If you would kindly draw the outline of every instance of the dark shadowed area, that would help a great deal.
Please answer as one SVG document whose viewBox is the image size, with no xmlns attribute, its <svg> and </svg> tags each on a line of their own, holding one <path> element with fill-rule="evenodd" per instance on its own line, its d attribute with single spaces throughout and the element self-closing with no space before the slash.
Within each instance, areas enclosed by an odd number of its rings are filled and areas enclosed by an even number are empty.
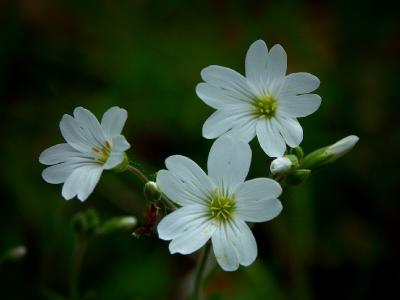
<svg viewBox="0 0 400 300">
<path fill-rule="evenodd" d="M 132 215 L 142 219 L 145 202 L 140 181 L 130 173 L 105 172 L 92 195 L 83 203 L 75 199 L 66 202 L 61 196 L 61 185 L 49 185 L 40 176 L 44 167 L 37 161 L 41 150 L 63 141 L 59 129 L 60 118 L 78 106 L 88 108 L 100 118 L 104 111 L 115 105 L 128 109 L 129 117 L 123 132 L 132 145 L 127 154 L 150 175 L 165 167 L 163 159 L 175 153 L 190 157 L 204 167 L 212 141 L 201 137 L 201 127 L 213 110 L 196 97 L 195 88 L 202 68 L 215 64 L 229 67 L 243 73 L 245 53 L 252 42 L 261 38 L 270 46 L 279 42 L 288 54 L 288 72 L 307 71 L 319 77 L 322 82 L 317 92 L 323 98 L 320 110 L 308 117 L 300 120 L 305 133 L 302 145 L 306 153 L 351 134 L 359 135 L 360 140 L 352 152 L 328 167 L 316 172 L 300 187 L 287 189 L 281 198 L 284 208 L 279 218 L 254 226 L 259 253 L 256 263 L 229 274 L 217 268 L 205 285 L 207 300 L 395 299 L 400 281 L 399 202 L 400 133 L 398 120 L 399 56 L 400 47 L 397 9 L 381 2 L 376 5 L 361 1 L 338 1 L 324 4 L 316 1 L 156 1 L 2 0 L 0 4 L 0 25 L 1 172 L 0 183 L 0 299 L 71 299 L 70 281 L 75 239 L 72 218 L 77 212 L 95 209 L 101 221 L 121 215 Z M 167 243 L 158 239 L 156 234 L 138 239 L 124 231 L 93 238 L 88 244 L 81 268 L 79 299 L 118 300 L 182 299 L 190 285 L 198 253 L 191 256 L 170 255 Z M 249 178 L 267 176 L 269 159 L 263 154 L 257 142 L 252 141 L 253 159 Z M 5 258 L 8 250 L 24 244 L 28 253 L 20 259 Z"/>
</svg>

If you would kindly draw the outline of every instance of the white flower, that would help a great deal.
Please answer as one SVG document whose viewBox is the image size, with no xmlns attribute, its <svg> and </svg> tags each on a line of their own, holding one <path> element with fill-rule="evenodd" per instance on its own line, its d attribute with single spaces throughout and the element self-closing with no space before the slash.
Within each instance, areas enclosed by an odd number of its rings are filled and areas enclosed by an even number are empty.
<svg viewBox="0 0 400 300">
<path fill-rule="evenodd" d="M 225 271 L 234 271 L 241 265 L 248 266 L 254 261 L 257 255 L 257 245 L 254 237 L 246 222 L 262 222 L 270 220 L 277 216 L 282 210 L 281 202 L 277 198 L 282 192 L 280 185 L 274 180 L 266 178 L 259 178 L 245 181 L 251 163 L 251 149 L 247 143 L 227 137 L 222 137 L 213 144 L 208 159 L 208 175 L 194 162 L 187 157 L 176 155 L 167 158 L 165 163 L 168 169 L 159 171 L 157 175 L 157 183 L 163 193 L 181 207 L 161 220 L 158 226 L 159 237 L 164 240 L 171 240 L 169 247 L 171 253 L 189 254 L 201 248 L 211 238 L 214 253 L 219 264 Z"/>
<path fill-rule="evenodd" d="M 302 128 L 296 118 L 308 116 L 317 110 L 322 100 L 317 94 L 308 94 L 318 88 L 320 82 L 318 78 L 308 73 L 294 73 L 286 76 L 287 62 L 286 53 L 280 45 L 274 45 L 269 52 L 264 41 L 258 40 L 251 45 L 247 53 L 245 63 L 246 77 L 231 69 L 215 65 L 207 67 L 201 71 L 201 75 L 205 83 L 198 84 L 196 88 L 197 95 L 207 104 L 217 110 L 207 120 L 203 126 L 203 137 L 211 139 L 216 138 L 222 135 L 227 134 L 247 142 L 251 141 L 256 135 L 261 146 L 267 155 L 274 157 L 283 156 L 287 144 L 291 147 L 297 147 L 303 139 L 303 133 Z"/>
<path fill-rule="evenodd" d="M 332 155 L 334 160 L 341 157 L 350 151 L 355 145 L 358 141 L 359 139 L 358 137 L 354 135 L 350 135 L 340 140 L 332 145 L 327 147 L 326 152 L 330 155 Z"/>
<path fill-rule="evenodd" d="M 51 165 L 43 171 L 42 176 L 47 183 L 56 184 L 64 183 L 62 190 L 62 196 L 67 200 L 77 196 L 79 200 L 84 201 L 93 191 L 103 171 L 103 170 L 112 169 L 121 164 L 126 158 L 124 151 L 130 148 L 130 145 L 121 133 L 127 118 L 127 111 L 118 107 L 113 107 L 105 112 L 100 124 L 95 116 L 85 108 L 77 107 L 74 111 L 74 117 L 65 114 L 60 123 L 61 132 L 67 143 L 58 144 L 43 151 L 38 159 L 42 164 Z"/>
<path fill-rule="evenodd" d="M 275 159 L 271 162 L 270 169 L 270 170 L 273 175 L 279 173 L 284 173 L 290 170 L 292 166 L 292 161 L 288 158 L 286 156 L 284 157 L 279 157 Z"/>
</svg>

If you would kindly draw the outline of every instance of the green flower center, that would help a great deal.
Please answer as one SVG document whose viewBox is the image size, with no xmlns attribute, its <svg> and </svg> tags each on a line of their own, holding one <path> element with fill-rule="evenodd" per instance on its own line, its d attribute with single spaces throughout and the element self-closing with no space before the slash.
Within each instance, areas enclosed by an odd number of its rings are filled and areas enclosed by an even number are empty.
<svg viewBox="0 0 400 300">
<path fill-rule="evenodd" d="M 275 116 L 278 105 L 278 104 L 277 100 L 272 96 L 270 95 L 266 95 L 261 98 L 255 99 L 253 103 L 255 115 L 259 117 L 271 118 Z"/>
<path fill-rule="evenodd" d="M 103 148 L 95 147 L 92 148 L 93 152 L 95 152 L 96 155 L 95 160 L 100 162 L 104 164 L 108 159 L 111 153 L 112 149 L 112 148 L 111 144 L 107 141 L 105 141 L 104 145 L 101 147 Z"/>
<path fill-rule="evenodd" d="M 235 199 L 233 195 L 225 195 L 221 193 L 221 192 L 217 190 L 211 196 L 209 204 L 209 212 L 211 219 L 215 219 L 219 222 L 225 222 L 231 219 L 236 209 L 236 203 Z"/>
</svg>

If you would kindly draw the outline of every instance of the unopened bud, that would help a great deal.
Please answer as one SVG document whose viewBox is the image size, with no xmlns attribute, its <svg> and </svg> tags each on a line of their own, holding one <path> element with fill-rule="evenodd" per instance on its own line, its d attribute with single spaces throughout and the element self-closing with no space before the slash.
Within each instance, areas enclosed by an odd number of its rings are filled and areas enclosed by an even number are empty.
<svg viewBox="0 0 400 300">
<path fill-rule="evenodd" d="M 354 135 L 350 135 L 340 140 L 334 144 L 328 147 L 326 151 L 332 155 L 332 161 L 337 159 L 341 157 L 350 151 L 355 145 L 358 141 L 359 139 L 358 137 Z"/>
<path fill-rule="evenodd" d="M 135 217 L 129 216 L 126 216 L 122 217 L 117 217 L 107 220 L 97 231 L 97 233 L 102 234 L 107 234 L 112 233 L 118 231 L 131 231 L 137 224 L 137 220 Z"/>
<path fill-rule="evenodd" d="M 147 200 L 151 202 L 155 201 L 156 202 L 160 200 L 161 196 L 161 192 L 157 185 L 154 181 L 150 181 L 146 183 L 144 187 L 144 194 Z"/>
<path fill-rule="evenodd" d="M 314 151 L 307 155 L 303 160 L 301 164 L 302 169 L 303 168 L 315 169 L 327 164 L 333 162 L 347 153 L 355 146 L 359 139 L 356 135 L 351 135 L 340 140 L 332 145 L 321 148 Z"/>
<path fill-rule="evenodd" d="M 277 158 L 272 161 L 270 166 L 270 170 L 273 175 L 278 174 L 284 174 L 289 172 L 297 168 L 299 165 L 297 157 L 294 155 L 285 155 L 287 156 L 279 157 Z"/>
<path fill-rule="evenodd" d="M 285 179 L 284 183 L 291 186 L 298 185 L 302 183 L 308 178 L 311 173 L 311 170 L 305 169 L 297 169 L 288 175 Z"/>
<path fill-rule="evenodd" d="M 93 234 L 98 227 L 100 222 L 99 219 L 97 212 L 93 209 L 89 209 L 89 210 L 82 212 L 77 213 L 73 218 L 73 226 L 76 233 L 80 235 L 89 235 Z"/>
<path fill-rule="evenodd" d="M 15 247 L 8 250 L 1 254 L 0 255 L 0 268 L 2 264 L 17 262 L 21 261 L 26 255 L 27 254 L 27 250 L 25 246 L 24 245 L 20 245 L 20 246 Z"/>
<path fill-rule="evenodd" d="M 19 261 L 25 257 L 27 253 L 27 250 L 25 246 L 21 245 L 12 249 L 8 252 L 8 256 L 10 260 L 15 261 Z"/>
<path fill-rule="evenodd" d="M 270 166 L 270 170 L 272 174 L 282 173 L 286 173 L 287 172 L 291 169 L 292 163 L 287 157 L 278 157 L 272 161 Z"/>
</svg>

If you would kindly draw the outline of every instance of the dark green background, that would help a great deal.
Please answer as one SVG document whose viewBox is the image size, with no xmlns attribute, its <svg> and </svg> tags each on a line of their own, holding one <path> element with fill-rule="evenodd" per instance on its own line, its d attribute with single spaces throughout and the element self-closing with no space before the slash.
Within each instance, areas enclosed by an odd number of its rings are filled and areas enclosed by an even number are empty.
<svg viewBox="0 0 400 300">
<path fill-rule="evenodd" d="M 289 72 L 306 71 L 314 74 L 322 80 L 318 93 L 324 101 L 316 113 L 300 121 L 305 131 L 303 146 L 306 152 L 333 142 L 349 134 L 359 135 L 360 142 L 350 154 L 336 163 L 316 173 L 301 187 L 285 191 L 283 198 L 284 210 L 276 220 L 255 226 L 254 230 L 259 246 L 259 257 L 253 265 L 233 273 L 216 272 L 206 287 L 208 299 L 294 299 L 395 299 L 400 281 L 399 270 L 399 142 L 399 30 L 396 18 L 397 9 L 384 2 L 342 1 L 328 4 L 315 1 L 78 1 L 25 0 L 0 2 L 0 87 L 1 111 L 0 252 L 20 244 L 27 245 L 29 254 L 19 263 L 9 262 L 0 266 L 0 299 L 64 299 L 68 294 L 68 275 L 74 238 L 70 219 L 76 212 L 95 207 L 102 220 L 119 215 L 133 215 L 141 217 L 144 206 L 139 181 L 131 174 L 105 173 L 93 194 L 84 204 L 75 199 L 67 202 L 60 196 L 61 186 L 49 185 L 42 180 L 38 156 L 43 149 L 62 141 L 58 126 L 63 113 L 72 113 L 75 106 L 84 106 L 100 117 L 107 108 L 116 105 L 127 108 L 129 116 L 124 132 L 132 145 L 129 156 L 151 173 L 163 168 L 163 160 L 171 154 L 182 154 L 190 157 L 204 167 L 212 141 L 201 138 L 201 126 L 213 110 L 196 97 L 195 86 L 199 82 L 201 69 L 212 64 L 227 66 L 243 72 L 245 52 L 252 42 L 262 37 L 270 47 L 276 43 L 282 44 L 288 55 Z M 92 240 L 82 270 L 81 293 L 88 299 L 179 299 L 195 264 L 193 257 L 168 254 L 167 244 L 154 236 L 135 239 L 127 233 L 117 233 Z M 268 161 L 256 143 L 251 143 L 254 157 L 250 177 L 266 176 Z"/>
</svg>

